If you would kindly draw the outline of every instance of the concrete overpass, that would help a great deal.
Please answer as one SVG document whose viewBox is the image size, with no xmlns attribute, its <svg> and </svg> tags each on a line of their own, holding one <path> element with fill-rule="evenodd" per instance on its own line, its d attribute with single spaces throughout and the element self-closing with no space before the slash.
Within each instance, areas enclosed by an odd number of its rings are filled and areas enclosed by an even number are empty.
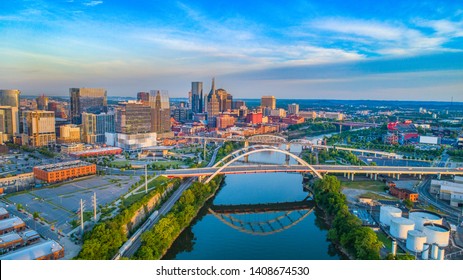
<svg viewBox="0 0 463 280">
<path fill-rule="evenodd" d="M 386 175 L 400 179 L 400 175 L 415 175 L 420 177 L 424 175 L 456 175 L 463 176 L 463 170 L 457 169 L 438 167 L 409 167 L 387 166 L 363 166 L 341 165 L 311 165 L 312 169 L 307 166 L 294 164 L 292 165 L 238 165 L 222 167 L 213 167 L 167 170 L 160 174 L 167 177 L 198 177 L 215 175 L 220 174 L 241 174 L 264 173 L 276 173 L 280 172 L 291 173 L 313 173 L 314 170 L 323 175 L 328 174 L 341 174 L 353 180 L 356 174 L 368 175 L 376 179 L 379 174 Z"/>
</svg>

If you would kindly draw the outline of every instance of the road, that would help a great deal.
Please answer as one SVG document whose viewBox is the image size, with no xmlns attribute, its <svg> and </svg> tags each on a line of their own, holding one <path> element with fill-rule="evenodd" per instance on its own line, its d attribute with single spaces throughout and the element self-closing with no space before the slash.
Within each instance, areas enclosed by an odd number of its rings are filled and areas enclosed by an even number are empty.
<svg viewBox="0 0 463 280">
<path fill-rule="evenodd" d="M 181 196 L 184 191 L 197 179 L 195 178 L 189 178 L 182 182 L 179 187 L 168 199 L 161 207 L 158 211 L 158 215 L 146 226 L 146 229 L 151 229 L 159 220 L 162 217 L 168 213 Z M 141 238 L 142 234 L 140 234 L 135 240 L 131 241 L 126 241 L 129 242 L 123 245 L 129 244 L 129 246 L 125 252 L 123 253 L 123 257 L 128 257 L 128 258 L 132 257 L 141 245 Z M 220 146 L 215 149 L 210 161 L 207 166 L 209 167 L 213 165 L 216 159 L 218 150 L 219 150 Z M 143 228 L 146 225 L 142 225 Z"/>
<path fill-rule="evenodd" d="M 444 167 L 411 167 L 389 166 L 362 166 L 340 165 L 312 165 L 313 168 L 320 173 L 340 173 L 369 174 L 392 174 L 425 175 L 427 174 L 432 175 L 438 174 L 445 175 L 463 175 L 463 170 L 446 168 Z M 301 165 L 241 165 L 237 166 L 228 166 L 219 173 L 228 174 L 260 173 L 271 172 L 308 172 L 312 171 L 308 167 Z M 206 167 L 204 168 L 178 169 L 174 170 L 167 170 L 161 174 L 168 176 L 176 177 L 209 176 L 219 169 L 219 167 Z"/>
</svg>

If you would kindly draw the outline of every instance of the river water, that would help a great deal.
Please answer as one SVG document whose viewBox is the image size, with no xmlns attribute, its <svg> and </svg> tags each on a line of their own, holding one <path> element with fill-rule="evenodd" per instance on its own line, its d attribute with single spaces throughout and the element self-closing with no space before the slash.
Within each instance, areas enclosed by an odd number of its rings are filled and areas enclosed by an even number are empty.
<svg viewBox="0 0 463 280">
<path fill-rule="evenodd" d="M 296 260 L 319 260 L 338 259 L 342 258 L 339 253 L 326 238 L 328 228 L 322 218 L 322 214 L 315 206 L 308 209 L 277 209 L 271 212 L 265 211 L 256 206 L 249 209 L 244 213 L 221 213 L 215 212 L 214 207 L 247 204 L 260 205 L 264 204 L 303 201 L 309 194 L 303 190 L 303 178 L 301 174 L 274 173 L 260 174 L 227 175 L 221 188 L 213 199 L 209 200 L 189 227 L 185 229 L 165 256 L 165 259 L 194 260 L 206 259 L 217 260 L 235 259 L 240 260 L 277 260 L 281 259 Z M 285 162 L 285 155 L 267 152 L 250 155 L 248 161 L 258 163 L 281 163 Z"/>
</svg>

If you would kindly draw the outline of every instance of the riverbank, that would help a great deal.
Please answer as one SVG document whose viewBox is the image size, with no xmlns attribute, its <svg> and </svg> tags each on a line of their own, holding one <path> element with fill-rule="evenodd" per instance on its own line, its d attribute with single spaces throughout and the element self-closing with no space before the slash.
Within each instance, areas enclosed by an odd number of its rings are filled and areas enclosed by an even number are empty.
<svg viewBox="0 0 463 280">
<path fill-rule="evenodd" d="M 158 223 L 153 228 L 142 235 L 142 245 L 136 253 L 134 259 L 144 260 L 161 259 L 168 251 L 178 237 L 190 224 L 197 215 L 207 201 L 212 198 L 220 187 L 223 180 L 223 176 L 218 176 L 207 184 L 197 182 L 193 183 L 191 187 L 183 193 L 179 200 L 175 204 L 170 213 L 160 219 Z"/>
<path fill-rule="evenodd" d="M 361 221 L 354 215 L 349 212 L 346 197 L 341 192 L 341 183 L 336 177 L 327 175 L 321 180 L 316 181 L 312 187 L 315 200 L 318 206 L 322 209 L 325 214 L 325 221 L 329 224 L 331 228 L 328 233 L 328 239 L 338 246 L 338 248 L 351 259 L 370 260 L 376 260 L 381 258 L 379 252 L 382 244 L 372 229 L 367 227 L 362 226 Z"/>
</svg>

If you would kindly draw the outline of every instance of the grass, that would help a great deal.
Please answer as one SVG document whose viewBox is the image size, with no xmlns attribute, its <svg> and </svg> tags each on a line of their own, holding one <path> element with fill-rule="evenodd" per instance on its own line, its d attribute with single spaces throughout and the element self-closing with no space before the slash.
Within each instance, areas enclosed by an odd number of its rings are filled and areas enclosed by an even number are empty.
<svg viewBox="0 0 463 280">
<path fill-rule="evenodd" d="M 111 167 L 119 168 L 120 167 L 124 167 L 128 165 L 130 165 L 129 161 L 125 160 L 126 161 L 117 161 L 111 162 Z"/>
<path fill-rule="evenodd" d="M 390 253 L 391 250 L 392 248 L 392 241 L 385 233 L 380 230 L 379 229 L 376 233 L 377 236 L 380 242 L 381 241 Z"/>
<path fill-rule="evenodd" d="M 379 181 L 368 180 L 366 181 L 341 181 L 341 186 L 346 188 L 353 189 L 358 189 L 371 191 L 378 192 L 383 192 L 384 190 L 385 185 L 383 182 Z"/>
<path fill-rule="evenodd" d="M 173 165 L 177 165 L 181 166 L 185 164 L 185 163 L 181 161 L 177 161 L 173 160 L 175 161 L 159 161 L 153 162 L 150 164 L 154 164 L 158 167 L 164 167 L 168 165 L 172 166 Z"/>
<path fill-rule="evenodd" d="M 371 192 L 367 192 L 367 193 L 361 195 L 361 197 L 374 199 L 375 200 L 385 200 L 398 201 L 399 199 L 392 197 L 384 195 L 385 196 L 375 193 Z"/>
<path fill-rule="evenodd" d="M 463 157 L 456 156 L 452 156 L 450 157 L 451 161 L 456 162 L 463 162 Z"/>
<path fill-rule="evenodd" d="M 146 194 L 143 192 L 141 193 L 135 194 L 130 196 L 122 201 L 122 204 L 124 208 L 128 208 L 129 207 L 134 203 L 141 199 Z"/>
</svg>

